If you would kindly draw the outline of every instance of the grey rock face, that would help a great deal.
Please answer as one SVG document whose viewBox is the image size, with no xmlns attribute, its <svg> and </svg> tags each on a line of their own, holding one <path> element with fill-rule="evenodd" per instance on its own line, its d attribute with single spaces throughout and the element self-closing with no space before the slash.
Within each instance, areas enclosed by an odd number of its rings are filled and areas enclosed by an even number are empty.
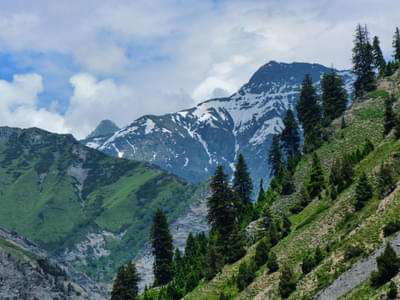
<svg viewBox="0 0 400 300">
<path fill-rule="evenodd" d="M 0 299 L 89 299 L 109 299 L 109 293 L 107 287 L 92 281 L 85 275 L 76 271 L 69 265 L 57 257 L 51 256 L 32 242 L 19 235 L 0 228 Z"/>
<path fill-rule="evenodd" d="M 82 141 L 85 145 L 102 151 L 110 155 L 132 159 L 152 162 L 169 171 L 193 182 L 203 181 L 210 176 L 218 164 L 225 166 L 225 171 L 232 175 L 237 154 L 242 153 L 245 157 L 256 186 L 260 178 L 264 178 L 265 183 L 269 181 L 269 177 L 267 157 L 273 134 L 280 133 L 283 125 L 282 120 L 288 108 L 293 108 L 298 99 L 301 83 L 306 73 L 310 74 L 317 88 L 324 72 L 330 72 L 330 69 L 318 64 L 298 63 L 278 63 L 272 61 L 260 68 L 245 85 L 230 97 L 213 99 L 203 102 L 192 108 L 171 114 L 159 116 L 147 115 L 140 118 L 113 134 L 101 137 L 90 138 Z M 349 91 L 353 79 L 349 71 L 339 71 L 343 76 Z"/>
<path fill-rule="evenodd" d="M 98 125 L 95 130 L 88 135 L 87 138 L 93 138 L 108 135 L 112 134 L 120 129 L 115 123 L 109 120 L 102 120 Z"/>
<path fill-rule="evenodd" d="M 382 254 L 386 246 L 387 245 L 383 245 L 383 246 L 366 259 L 356 263 L 352 268 L 344 273 L 339 277 L 328 287 L 319 293 L 313 300 L 334 300 L 338 298 L 354 288 L 359 284 L 370 277 L 372 272 L 373 271 L 377 270 L 376 258 Z M 396 254 L 400 254 L 400 234 L 397 234 L 393 240 L 390 243 L 394 250 L 395 250 Z"/>
</svg>

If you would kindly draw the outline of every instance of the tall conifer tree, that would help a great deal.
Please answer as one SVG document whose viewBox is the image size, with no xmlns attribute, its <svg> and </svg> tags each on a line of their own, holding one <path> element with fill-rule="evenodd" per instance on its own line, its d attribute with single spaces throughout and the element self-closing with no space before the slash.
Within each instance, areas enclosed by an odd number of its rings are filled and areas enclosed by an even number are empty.
<svg viewBox="0 0 400 300">
<path fill-rule="evenodd" d="M 386 64 L 382 51 L 380 47 L 380 42 L 378 37 L 376 36 L 374 36 L 373 41 L 372 48 L 373 46 L 373 52 L 374 66 L 378 71 L 380 76 L 384 75 L 385 70 L 386 68 Z"/>
<path fill-rule="evenodd" d="M 247 165 L 242 154 L 240 153 L 237 161 L 235 170 L 233 176 L 233 188 L 241 200 L 243 204 L 251 204 L 251 199 L 250 199 L 253 188 L 252 180 L 248 171 Z"/>
<path fill-rule="evenodd" d="M 307 186 L 307 190 L 311 198 L 318 196 L 324 187 L 324 177 L 320 161 L 318 156 L 316 152 L 314 152 L 312 158 L 312 163 L 310 177 Z"/>
<path fill-rule="evenodd" d="M 333 68 L 330 73 L 325 73 L 322 78 L 321 83 L 324 124 L 329 125 L 331 121 L 338 117 L 342 115 L 346 109 L 347 103 L 347 95 L 346 91 L 344 87 L 344 82 L 342 77 L 336 73 Z"/>
<path fill-rule="evenodd" d="M 299 144 L 300 141 L 298 129 L 298 125 L 295 119 L 293 111 L 290 109 L 288 109 L 285 117 L 283 120 L 284 129 L 282 131 L 281 135 L 281 139 L 282 143 L 287 155 L 290 157 L 294 157 L 294 155 L 298 152 Z"/>
<path fill-rule="evenodd" d="M 268 161 L 271 166 L 271 175 L 276 176 L 278 173 L 282 163 L 282 156 L 281 149 L 279 141 L 280 140 L 279 135 L 275 134 L 274 136 L 273 134 L 272 142 L 269 150 L 268 157 Z"/>
<path fill-rule="evenodd" d="M 138 282 L 140 281 L 140 277 L 137 272 L 135 264 L 129 262 L 128 264 L 123 266 L 119 267 L 116 278 L 114 282 L 111 294 L 111 300 L 134 300 L 138 299 Z"/>
<path fill-rule="evenodd" d="M 400 34 L 399 29 L 397 26 L 394 35 L 393 40 L 394 56 L 393 54 L 394 59 L 396 62 L 400 62 Z"/>
<path fill-rule="evenodd" d="M 362 97 L 365 93 L 373 90 L 376 88 L 375 75 L 373 68 L 374 57 L 373 56 L 372 46 L 369 40 L 367 26 L 362 27 L 360 24 L 357 25 L 354 42 L 352 61 L 353 61 L 353 72 L 356 76 L 356 80 L 354 81 L 355 97 Z"/>
<path fill-rule="evenodd" d="M 172 279 L 173 275 L 173 251 L 172 236 L 170 233 L 167 220 L 165 215 L 159 208 L 153 216 L 153 222 L 150 235 L 151 238 L 152 252 L 154 256 L 154 260 L 153 271 L 155 279 L 155 285 L 165 285 Z"/>
</svg>

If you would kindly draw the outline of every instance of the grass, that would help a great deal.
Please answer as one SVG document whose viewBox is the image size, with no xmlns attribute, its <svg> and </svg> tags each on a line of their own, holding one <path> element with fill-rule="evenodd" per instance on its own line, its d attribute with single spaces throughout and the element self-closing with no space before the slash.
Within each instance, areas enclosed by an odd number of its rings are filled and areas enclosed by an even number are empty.
<svg viewBox="0 0 400 300">
<path fill-rule="evenodd" d="M 400 218 L 400 193 L 396 192 L 383 200 L 378 195 L 374 196 L 361 211 L 354 211 L 353 203 L 356 181 L 340 194 L 336 200 L 332 200 L 323 195 L 321 199 L 315 199 L 301 212 L 290 217 L 292 224 L 292 232 L 272 249 L 277 255 L 280 265 L 284 262 L 289 264 L 295 271 L 299 279 L 296 290 L 288 299 L 312 299 L 318 291 L 328 286 L 339 276 L 360 259 L 371 253 L 385 242 L 382 233 L 382 229 L 389 221 Z M 367 138 L 374 144 L 375 150 L 365 157 L 355 168 L 355 179 L 363 172 L 367 173 L 372 183 L 376 185 L 375 179 L 377 170 L 383 161 L 394 162 L 396 180 L 400 180 L 400 168 L 397 163 L 400 152 L 400 141 L 394 140 L 393 136 L 383 137 L 384 98 L 389 92 L 381 90 L 368 95 L 369 99 L 361 102 L 354 103 L 345 116 L 347 127 L 340 130 L 340 120 L 335 120 L 330 128 L 330 139 L 317 152 L 327 181 L 332 164 L 334 160 L 362 146 Z M 216 291 L 230 293 L 237 299 L 253 299 L 257 294 L 259 299 L 279 299 L 278 292 L 279 272 L 271 275 L 266 273 L 266 266 L 262 266 L 255 281 L 239 295 L 235 288 L 228 285 L 229 279 L 237 275 L 237 267 L 240 261 L 233 265 L 225 267 L 221 275 L 208 283 L 204 282 L 189 295 L 187 299 L 218 299 Z M 279 197 L 273 204 L 274 211 L 279 214 L 285 213 L 298 200 L 300 187 L 307 178 L 310 168 L 310 155 L 304 155 L 297 168 L 294 179 L 297 192 L 292 195 Z M 326 258 L 311 272 L 306 275 L 301 275 L 301 263 L 305 254 L 318 246 L 322 248 Z M 351 245 L 359 245 L 364 251 L 351 259 L 345 260 L 344 255 Z M 376 293 L 365 287 L 364 291 L 346 299 L 367 299 L 371 295 Z M 252 246 L 244 259 L 250 259 L 254 251 Z"/>
<path fill-rule="evenodd" d="M 111 251 L 110 256 L 75 262 L 77 267 L 94 278 L 107 281 L 112 279 L 119 265 L 132 259 L 148 239 L 153 214 L 159 206 L 165 211 L 170 222 L 174 220 L 194 199 L 194 194 L 197 187 L 150 164 L 109 157 L 98 151 L 84 147 L 70 136 L 51 134 L 38 129 L 14 130 L 10 140 L 0 142 L 0 203 L 2 208 L 0 212 L 0 226 L 16 231 L 37 243 L 51 253 L 58 254 L 67 248 L 71 249 L 90 232 L 100 233 L 104 231 L 116 234 L 127 232 L 121 239 L 107 238 L 106 247 Z M 84 184 L 80 190 L 78 180 L 68 174 L 71 166 L 83 169 Z"/>
</svg>

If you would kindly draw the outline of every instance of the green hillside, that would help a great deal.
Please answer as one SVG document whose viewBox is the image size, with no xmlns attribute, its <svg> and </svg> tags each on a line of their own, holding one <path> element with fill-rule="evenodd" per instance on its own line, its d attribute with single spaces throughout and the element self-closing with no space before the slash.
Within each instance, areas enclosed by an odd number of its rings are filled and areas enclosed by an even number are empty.
<svg viewBox="0 0 400 300">
<path fill-rule="evenodd" d="M 82 145 L 70 135 L 57 135 L 35 128 L 23 130 L 13 128 L 1 127 L 0 135 L 0 225 L 10 230 L 16 231 L 34 241 L 47 250 L 55 254 L 61 254 L 67 248 L 72 250 L 78 242 L 84 241 L 88 234 L 95 234 L 102 239 L 100 245 L 89 244 L 84 250 L 81 257 L 76 257 L 72 260 L 76 267 L 96 279 L 111 280 L 117 267 L 133 257 L 147 240 L 152 216 L 158 206 L 165 211 L 170 221 L 176 218 L 194 198 L 195 186 L 150 164 L 109 157 L 102 153 Z M 95 247 L 100 247 L 101 252 L 95 252 Z"/>
<path fill-rule="evenodd" d="M 296 192 L 288 196 L 279 195 L 272 201 L 272 208 L 277 216 L 290 213 L 291 233 L 271 249 L 277 256 L 280 267 L 286 264 L 293 269 L 296 279 L 296 289 L 288 299 L 312 299 L 322 290 L 327 287 L 337 278 L 348 270 L 357 262 L 367 257 L 391 239 L 394 235 L 384 236 L 383 229 L 389 222 L 398 221 L 400 217 L 400 189 L 398 183 L 400 179 L 400 140 L 396 139 L 393 131 L 385 136 L 383 130 L 385 112 L 384 99 L 391 93 L 397 98 L 393 106 L 396 113 L 400 111 L 400 71 L 379 82 L 377 90 L 365 96 L 363 100 L 356 100 L 344 116 L 346 127 L 342 128 L 340 119 L 335 120 L 328 130 L 329 139 L 316 151 L 321 161 L 327 189 L 323 191 L 321 197 L 314 198 L 301 212 L 292 214 L 290 210 L 300 201 L 300 187 L 308 181 L 311 168 L 311 154 L 304 155 L 297 167 L 294 177 Z M 224 299 L 220 294 L 229 295 L 229 299 L 280 299 L 279 292 L 280 271 L 269 273 L 266 264 L 257 270 L 256 277 L 248 287 L 239 293 L 236 283 L 239 266 L 242 262 L 253 260 L 258 242 L 248 247 L 246 256 L 234 264 L 226 266 L 212 281 L 204 281 L 184 298 L 187 299 Z M 334 160 L 362 149 L 367 138 L 374 144 L 374 150 L 362 158 L 359 162 L 354 164 L 354 181 L 333 199 L 330 195 L 328 180 Z M 353 290 L 348 292 L 342 299 L 378 299 L 388 288 L 389 283 L 379 288 L 371 287 L 370 281 L 366 280 Z M 374 195 L 361 210 L 355 210 L 355 191 L 360 175 L 365 172 L 374 189 Z M 379 195 L 379 174 L 382 163 L 391 168 L 394 187 L 383 195 Z M 322 250 L 323 258 L 308 274 L 303 275 L 301 267 L 304 257 L 310 253 L 314 253 L 317 246 Z M 400 279 L 399 274 L 395 279 L 398 285 Z"/>
</svg>

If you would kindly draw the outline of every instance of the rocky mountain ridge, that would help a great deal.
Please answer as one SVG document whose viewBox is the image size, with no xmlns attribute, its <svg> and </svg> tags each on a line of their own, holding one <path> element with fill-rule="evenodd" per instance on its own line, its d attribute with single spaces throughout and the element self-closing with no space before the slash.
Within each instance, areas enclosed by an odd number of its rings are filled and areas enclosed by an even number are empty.
<svg viewBox="0 0 400 300">
<path fill-rule="evenodd" d="M 159 116 L 149 115 L 144 116 L 134 121 L 113 134 L 91 138 L 81 141 L 86 145 L 110 155 L 155 163 L 164 169 L 183 177 L 193 182 L 203 181 L 209 177 L 218 164 L 224 165 L 227 172 L 232 175 L 236 156 L 241 152 L 245 157 L 255 183 L 261 178 L 268 183 L 270 175 L 268 169 L 267 155 L 273 134 L 279 133 L 282 129 L 282 120 L 288 107 L 293 109 L 298 98 L 302 80 L 306 72 L 310 74 L 316 87 L 319 88 L 319 82 L 323 74 L 332 70 L 319 64 L 297 63 L 279 63 L 272 61 L 258 69 L 250 80 L 235 93 L 229 97 L 212 99 L 203 102 L 192 108 L 169 114 Z M 351 92 L 353 77 L 350 71 L 338 71 L 344 78 L 347 91 Z"/>
</svg>

